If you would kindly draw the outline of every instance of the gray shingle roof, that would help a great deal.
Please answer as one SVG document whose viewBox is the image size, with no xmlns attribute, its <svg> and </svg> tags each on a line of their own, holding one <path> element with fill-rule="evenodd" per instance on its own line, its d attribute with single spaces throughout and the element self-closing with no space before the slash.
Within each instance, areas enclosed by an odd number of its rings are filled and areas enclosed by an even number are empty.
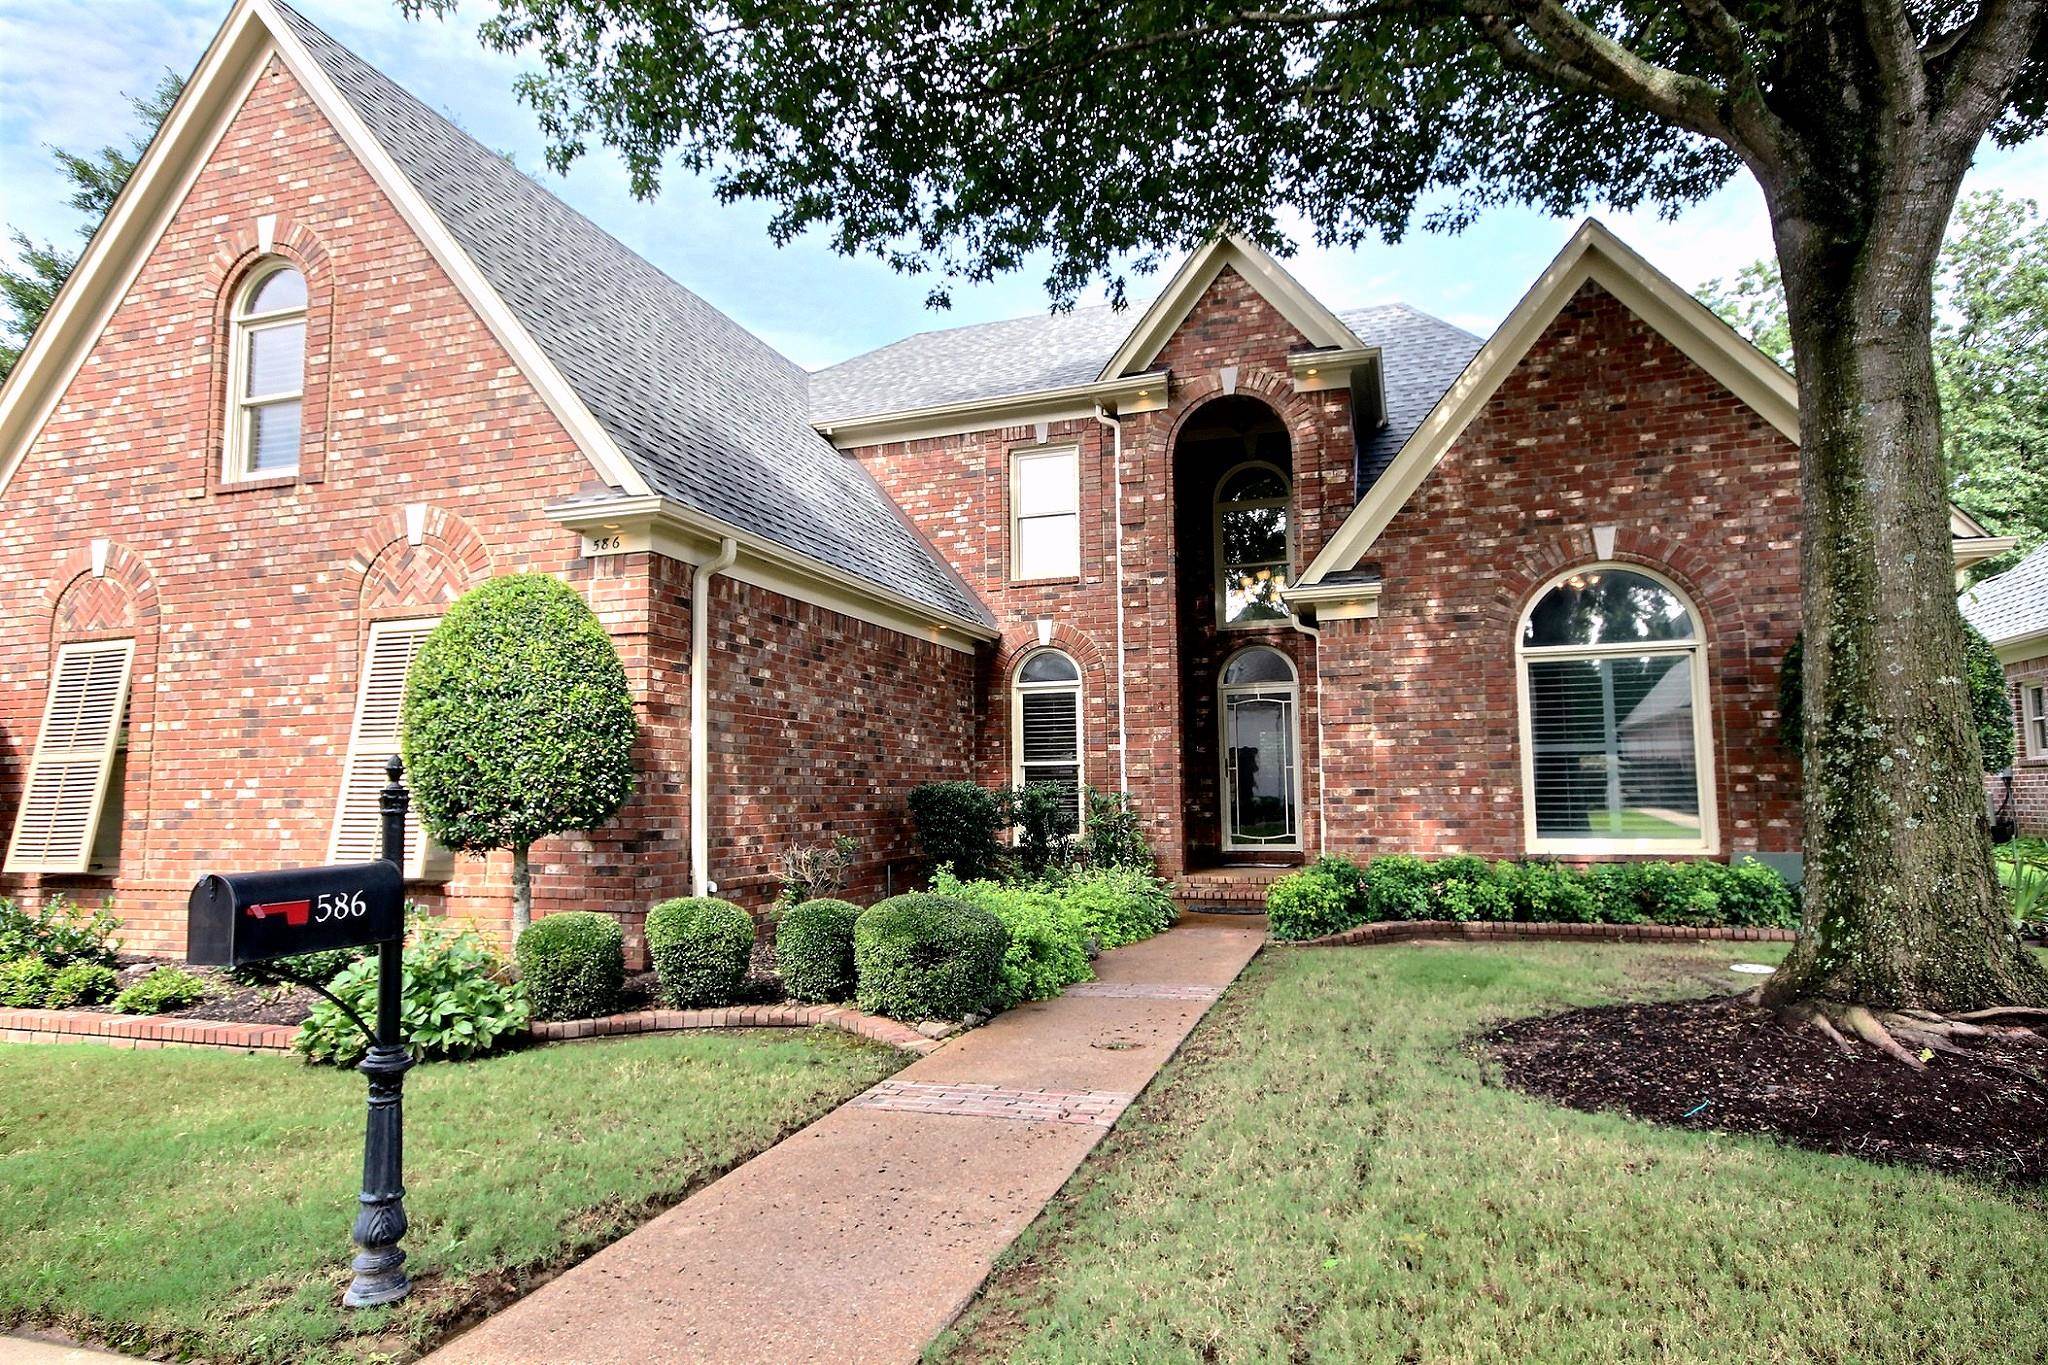
<svg viewBox="0 0 2048 1365">
<path fill-rule="evenodd" d="M 811 429 L 806 372 L 640 257 L 280 2 L 278 12 L 647 483 L 664 496 L 957 618 L 987 623 L 990 614 L 907 522 L 858 461 L 840 454 Z"/>
<path fill-rule="evenodd" d="M 2012 568 L 1977 584 L 1959 596 L 1959 605 L 1965 618 L 1995 645 L 2048 631 L 2048 544 L 2035 549 Z"/>
<path fill-rule="evenodd" d="M 812 417 L 823 422 L 1092 382 L 1142 315 L 1145 302 L 1118 312 L 1107 305 L 918 334 L 813 373 L 811 380 Z M 1386 426 L 1367 434 L 1361 452 L 1361 490 L 1369 487 L 1478 350 L 1481 340 L 1445 322 L 1402 303 L 1348 311 L 1339 316 L 1366 344 L 1382 348 L 1388 410 Z"/>
</svg>

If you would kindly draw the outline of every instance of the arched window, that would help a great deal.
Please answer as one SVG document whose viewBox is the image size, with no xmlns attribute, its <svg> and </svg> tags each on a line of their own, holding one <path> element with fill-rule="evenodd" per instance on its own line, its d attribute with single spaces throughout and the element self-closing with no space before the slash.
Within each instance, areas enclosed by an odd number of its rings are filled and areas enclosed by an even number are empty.
<svg viewBox="0 0 2048 1365">
<path fill-rule="evenodd" d="M 1081 674 L 1073 658 L 1059 650 L 1045 649 L 1032 653 L 1017 666 L 1013 686 L 1013 781 L 1019 785 L 1039 783 L 1057 786 L 1067 792 L 1067 807 L 1079 826 L 1083 766 Z"/>
<path fill-rule="evenodd" d="M 274 476 L 296 472 L 300 455 L 306 326 L 307 288 L 301 272 L 280 260 L 255 268 L 238 293 L 231 315 L 224 476 L 231 480 Z"/>
<path fill-rule="evenodd" d="M 1286 619 L 1288 613 L 1281 597 L 1289 571 L 1291 536 L 1288 518 L 1290 487 L 1287 473 L 1271 463 L 1258 461 L 1240 465 L 1228 472 L 1217 486 L 1215 518 L 1215 549 L 1219 624 L 1225 627 L 1254 626 Z"/>
<path fill-rule="evenodd" d="M 1227 661 L 1220 678 L 1220 720 L 1222 731 L 1223 845 L 1226 851 L 1300 848 L 1297 716 L 1298 686 L 1293 663 L 1278 650 L 1261 646 L 1243 650 Z"/>
<path fill-rule="evenodd" d="M 1696 612 L 1676 588 L 1646 570 L 1609 564 L 1573 570 L 1546 586 L 1524 616 L 1518 641 L 1525 818 L 1531 852 L 1709 852 L 1715 837 L 1703 640 Z"/>
</svg>

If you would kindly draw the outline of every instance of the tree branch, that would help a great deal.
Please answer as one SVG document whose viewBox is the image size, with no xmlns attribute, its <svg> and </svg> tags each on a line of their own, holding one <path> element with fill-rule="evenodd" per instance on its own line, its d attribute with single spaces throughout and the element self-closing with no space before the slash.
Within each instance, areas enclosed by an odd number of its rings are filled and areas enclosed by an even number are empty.
<svg viewBox="0 0 2048 1365">
<path fill-rule="evenodd" d="M 1961 39 L 1950 41 L 1944 51 L 1947 69 L 1933 97 L 1932 118 L 1941 137 L 1951 147 L 1974 147 L 1998 116 L 2015 79 L 2030 53 L 2038 30 L 2048 12 L 2048 0 L 1986 0 Z"/>
<path fill-rule="evenodd" d="M 1901 0 L 1862 0 L 1864 26 L 1879 73 L 1880 79 L 1896 117 L 1919 123 L 1928 114 L 1926 73 L 1911 20 Z"/>
</svg>

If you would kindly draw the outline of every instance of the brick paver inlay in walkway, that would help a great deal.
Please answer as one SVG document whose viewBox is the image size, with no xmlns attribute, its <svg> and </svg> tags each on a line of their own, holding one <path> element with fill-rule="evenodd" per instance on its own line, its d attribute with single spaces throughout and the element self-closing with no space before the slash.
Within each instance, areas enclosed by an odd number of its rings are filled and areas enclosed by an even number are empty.
<svg viewBox="0 0 2048 1365">
<path fill-rule="evenodd" d="M 1020 1006 L 948 1041 L 890 1078 L 539 1288 L 429 1357 L 432 1365 L 608 1365 L 612 1362 L 843 1362 L 854 1365 L 911 1363 L 972 1297 L 998 1257 L 1039 1213 L 1257 951 L 1265 932 L 1262 920 L 1191 915 L 1162 936 L 1102 954 L 1095 988 Z"/>
<path fill-rule="evenodd" d="M 1067 987 L 1066 995 L 1107 998 L 1212 1001 L 1220 998 L 1223 987 L 1194 984 L 1155 984 L 1107 981 L 1090 981 Z"/>
<path fill-rule="evenodd" d="M 1115 1091 L 1031 1089 L 960 1083 L 940 1084 L 887 1080 L 850 1101 L 861 1108 L 949 1116 L 1005 1119 L 1032 1122 L 1080 1123 L 1111 1127 L 1135 1097 Z"/>
</svg>

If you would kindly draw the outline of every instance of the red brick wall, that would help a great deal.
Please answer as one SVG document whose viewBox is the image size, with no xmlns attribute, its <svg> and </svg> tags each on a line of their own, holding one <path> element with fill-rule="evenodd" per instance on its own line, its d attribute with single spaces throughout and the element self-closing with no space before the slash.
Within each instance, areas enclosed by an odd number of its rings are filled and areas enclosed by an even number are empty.
<svg viewBox="0 0 2048 1365">
<path fill-rule="evenodd" d="M 825 843 L 841 833 L 857 840 L 857 865 L 847 892 L 863 905 L 915 877 L 916 852 L 905 799 L 910 788 L 922 782 L 970 778 L 976 734 L 977 656 L 865 622 L 724 576 L 713 582 L 710 672 L 711 841 L 710 874 L 724 896 L 758 910 L 776 898 L 781 852 L 795 845 Z"/>
<path fill-rule="evenodd" d="M 576 536 L 539 515 L 541 505 L 590 481 L 593 471 L 478 318 L 286 72 L 274 65 L 261 79 L 0 500 L 0 622 L 10 661 L 0 682 L 0 813 L 11 826 L 57 643 L 102 626 L 137 636 L 122 858 L 118 878 L 4 878 L 0 894 L 114 897 L 133 949 L 181 948 L 184 894 L 203 869 L 324 861 L 368 622 L 439 606 L 487 574 L 533 569 L 560 574 L 584 593 L 616 635 L 634 681 L 645 692 L 653 649 L 674 646 L 676 623 L 648 624 L 648 555 L 584 562 Z M 257 218 L 275 214 L 277 248 L 305 270 L 310 293 L 304 452 L 297 477 L 230 489 L 219 482 L 225 301 L 257 255 Z M 676 724 L 659 703 L 648 707 L 646 798 L 636 813 L 596 839 L 551 839 L 537 849 L 539 907 L 638 908 L 684 844 L 680 812 L 664 797 Z M 462 860 L 446 888 L 417 888 L 427 905 L 494 925 L 509 905 L 508 859 Z M 423 544 L 407 544 L 403 507 L 428 505 Z M 106 580 L 91 577 L 90 541 L 112 541 Z"/>
<path fill-rule="evenodd" d="M 1615 559 L 1654 566 L 1687 590 L 1705 623 L 1721 853 L 1797 850 L 1800 836 L 1796 757 L 1777 740 L 1779 664 L 1799 625 L 1797 448 L 1604 292 L 1589 284 L 1556 319 L 1368 554 L 1386 580 L 1378 619 L 1329 624 L 1324 647 L 1331 845 L 1364 852 L 1410 849 L 1506 856 L 1524 852 L 1514 633 L 1531 596 L 1557 572 L 1596 560 L 1592 527 L 1615 527 Z"/>
<path fill-rule="evenodd" d="M 2048 755 L 2029 757 L 2022 710 L 2022 688 L 2048 683 L 2048 654 L 2007 664 L 2006 673 L 2016 735 L 2015 760 L 2012 769 L 2012 802 L 2021 834 L 2048 837 Z M 1987 775 L 1986 788 L 1995 814 L 2005 799 L 2005 784 L 2002 776 Z"/>
</svg>

